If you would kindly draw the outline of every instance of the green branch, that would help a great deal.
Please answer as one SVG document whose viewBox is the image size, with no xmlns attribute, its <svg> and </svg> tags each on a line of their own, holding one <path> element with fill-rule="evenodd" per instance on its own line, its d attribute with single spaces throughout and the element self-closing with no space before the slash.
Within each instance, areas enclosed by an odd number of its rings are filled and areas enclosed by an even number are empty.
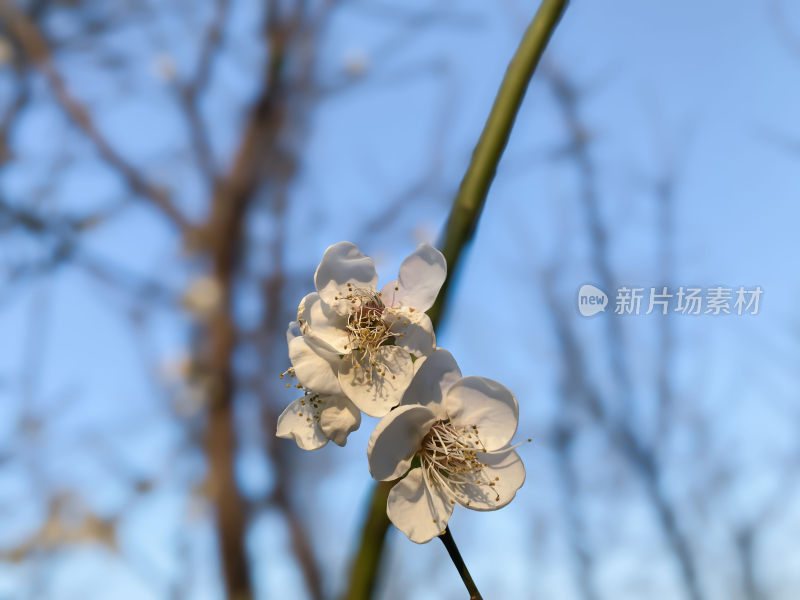
<svg viewBox="0 0 800 600">
<path fill-rule="evenodd" d="M 568 0 L 543 0 L 508 67 L 484 128 L 450 211 L 441 246 L 448 266 L 448 276 L 434 305 L 428 312 L 435 326 L 439 324 L 453 278 L 457 270 L 462 253 L 473 236 L 489 189 L 529 83 L 547 44 L 566 7 Z M 375 486 L 362 533 L 360 545 L 353 562 L 349 587 L 343 596 L 343 600 L 366 600 L 371 597 L 377 577 L 389 522 L 386 512 L 386 501 L 393 482 L 381 482 Z"/>
<path fill-rule="evenodd" d="M 392 486 L 395 482 L 379 482 L 374 486 L 362 532 L 360 544 L 352 565 L 349 587 L 346 593 L 342 596 L 343 600 L 366 600 L 371 598 L 377 578 L 387 531 L 390 525 L 386 510 L 387 499 Z"/>
<path fill-rule="evenodd" d="M 445 230 L 441 249 L 447 261 L 448 277 L 443 286 L 434 305 L 428 312 L 435 324 L 440 320 L 459 261 L 465 247 L 472 239 L 500 159 L 509 139 L 512 128 L 530 81 L 547 44 L 567 5 L 569 0 L 543 0 L 533 20 L 526 31 L 508 67 L 486 123 L 472 156 L 471 160 L 452 205 Z"/>
</svg>

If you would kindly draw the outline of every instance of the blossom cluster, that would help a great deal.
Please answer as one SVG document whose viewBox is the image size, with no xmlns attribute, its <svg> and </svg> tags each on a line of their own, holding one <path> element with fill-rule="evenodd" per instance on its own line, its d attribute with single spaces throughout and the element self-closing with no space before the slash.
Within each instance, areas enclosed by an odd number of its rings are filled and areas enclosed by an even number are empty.
<svg viewBox="0 0 800 600">
<path fill-rule="evenodd" d="M 287 340 L 292 367 L 283 375 L 295 379 L 304 396 L 292 402 L 278 418 L 277 436 L 295 440 L 300 449 L 315 450 L 331 441 L 343 447 L 349 434 L 361 425 L 361 413 L 380 418 L 369 440 L 367 451 L 370 473 L 376 480 L 396 481 L 387 500 L 387 513 L 393 524 L 416 543 L 425 543 L 443 532 L 456 503 L 474 510 L 496 510 L 510 502 L 525 480 L 525 469 L 511 442 L 518 425 L 518 402 L 504 385 L 484 377 L 463 376 L 451 352 L 437 346 L 433 326 L 426 312 L 433 304 L 448 273 L 444 256 L 429 244 L 421 244 L 401 265 L 397 279 L 379 289 L 374 261 L 351 242 L 339 242 L 326 250 L 314 276 L 316 291 L 305 296 L 299 304 L 296 321 L 289 324 Z"/>
</svg>

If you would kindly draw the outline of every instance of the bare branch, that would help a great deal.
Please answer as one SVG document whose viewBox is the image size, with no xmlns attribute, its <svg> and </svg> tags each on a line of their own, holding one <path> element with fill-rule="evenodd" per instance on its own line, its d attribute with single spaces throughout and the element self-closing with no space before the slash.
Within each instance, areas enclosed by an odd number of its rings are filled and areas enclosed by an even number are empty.
<svg viewBox="0 0 800 600">
<path fill-rule="evenodd" d="M 215 12 L 202 40 L 200 50 L 197 67 L 193 76 L 186 84 L 178 86 L 178 96 L 184 111 L 188 124 L 193 147 L 199 165 L 204 174 L 214 183 L 216 178 L 217 169 L 207 127 L 200 112 L 199 101 L 208 84 L 211 74 L 213 62 L 223 40 L 223 32 L 229 9 L 229 0 L 215 0 Z"/>
<path fill-rule="evenodd" d="M 42 32 L 34 22 L 13 6 L 10 0 L 0 0 L 0 17 L 9 29 L 30 63 L 37 66 L 47 82 L 60 107 L 75 125 L 92 143 L 103 160 L 120 175 L 133 192 L 146 199 L 157 208 L 177 227 L 182 231 L 190 229 L 190 224 L 182 213 L 173 203 L 167 191 L 153 185 L 130 163 L 117 151 L 97 127 L 91 113 L 70 91 L 67 84 L 55 66 L 50 47 Z"/>
</svg>

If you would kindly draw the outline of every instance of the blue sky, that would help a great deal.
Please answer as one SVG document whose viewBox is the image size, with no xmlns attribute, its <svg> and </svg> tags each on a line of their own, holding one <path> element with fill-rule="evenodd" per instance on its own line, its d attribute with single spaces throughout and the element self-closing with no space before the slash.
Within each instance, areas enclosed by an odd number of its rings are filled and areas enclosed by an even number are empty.
<svg viewBox="0 0 800 600">
<path fill-rule="evenodd" d="M 674 381 L 684 419 L 700 419 L 707 427 L 702 460 L 695 460 L 678 427 L 665 468 L 670 493 L 685 507 L 681 523 L 694 532 L 708 598 L 732 598 L 736 582 L 727 537 L 730 525 L 757 513 L 783 479 L 782 463 L 795 449 L 797 335 L 795 257 L 798 253 L 797 156 L 800 58 L 783 35 L 782 25 L 800 34 L 800 8 L 786 3 L 778 17 L 760 2 L 595 2 L 575 0 L 544 58 L 588 90 L 579 112 L 593 137 L 589 149 L 597 168 L 602 217 L 609 226 L 612 265 L 621 284 L 658 287 L 656 216 L 651 181 L 673 164 L 676 168 L 674 281 L 676 285 L 762 286 L 762 312 L 755 317 L 674 317 L 677 351 Z M 47 598 L 106 597 L 113 586 L 123 598 L 162 598 L 179 569 L 175 546 L 178 529 L 190 529 L 195 568 L 191 598 L 218 598 L 208 520 L 189 517 L 185 486 L 203 474 L 197 457 L 162 460 L 181 449 L 187 437 L 168 409 L 175 392 L 152 383 L 142 352 L 160 369 L 188 352 L 187 318 L 161 311 L 141 329 L 143 349 L 123 316 L 116 296 L 76 269 L 64 268 L 11 294 L 0 305 L 0 402 L 12 417 L 22 406 L 21 374 L 32 357 L 42 360 L 31 398 L 46 424 L 44 439 L 24 448 L 10 438 L 12 418 L 0 419 L 0 448 L 14 448 L 14 463 L 0 466 L 0 547 L 25 537 L 41 514 L 41 491 L 30 472 L 40 472 L 56 488 L 76 488 L 94 511 L 112 513 L 126 502 L 119 464 L 146 475 L 163 470 L 161 486 L 136 506 L 120 531 L 122 559 L 97 550 L 69 551 L 48 566 Z M 461 1 L 436 4 L 448 16 L 408 29 L 362 3 L 346 3 L 333 15 L 320 46 L 319 81 L 336 82 L 359 64 L 364 76 L 344 91 L 320 96 L 297 139 L 303 163 L 291 190 L 286 268 L 309 292 L 314 268 L 327 245 L 348 238 L 377 259 L 382 281 L 388 281 L 419 241 L 435 241 L 502 75 L 536 3 Z M 455 288 L 439 343 L 454 352 L 464 372 L 499 379 L 514 391 L 521 403 L 521 436 L 538 440 L 521 450 L 529 478 L 514 502 L 498 513 L 455 512 L 451 529 L 486 597 L 576 598 L 548 432 L 555 408 L 560 361 L 541 290 L 541 270 L 558 262 L 560 298 L 570 304 L 579 285 L 594 280 L 572 164 L 541 157 L 564 141 L 564 123 L 546 82 L 538 77 L 531 86 Z M 153 61 L 160 51 L 174 58 L 179 71 L 192 60 L 172 16 L 159 21 L 160 36 L 145 36 L 132 24 L 118 38 L 131 60 L 127 72 L 100 76 L 89 54 L 63 60 L 64 73 L 78 94 L 97 105 L 102 127 L 147 174 L 180 190 L 180 199 L 201 212 L 201 188 L 177 151 L 187 143 L 163 82 L 153 75 Z M 621 461 L 601 436 L 588 434 L 581 440 L 582 508 L 591 518 L 590 536 L 598 556 L 597 578 L 609 598 L 677 598 L 676 575 L 650 513 Z M 78 160 L 62 171 L 45 207 L 77 213 L 116 203 L 123 189 L 47 101 L 39 103 L 14 132 L 18 158 L 0 173 L 0 191 L 20 203 L 33 196 L 64 149 Z M 370 484 L 363 450 L 372 427 L 368 418 L 344 450 L 329 448 L 295 458 L 301 481 L 296 501 L 306 509 L 330 589 L 338 589 L 357 535 L 361 506 Z M 85 238 L 80 250 L 128 272 L 150 275 L 179 292 L 195 274 L 172 234 L 147 208 L 129 208 Z M 260 55 L 252 38 L 254 2 L 237 3 L 206 110 L 220 157 L 230 150 Z M 460 598 L 462 589 L 439 544 L 418 547 L 392 534 L 385 597 L 429 564 L 413 598 Z M 269 511 L 255 521 L 250 539 L 263 597 L 303 597 L 296 569 L 286 558 L 285 529 Z M 797 513 L 786 509 L 763 534 L 763 572 L 774 598 L 794 598 L 798 587 Z M 645 421 L 659 358 L 653 341 L 658 317 L 625 318 L 623 326 L 636 375 L 637 407 Z M 602 381 L 608 354 L 601 337 L 605 315 L 583 321 L 571 305 L 575 330 L 595 360 L 592 374 Z M 255 493 L 271 486 L 270 468 L 249 436 L 240 467 L 244 485 Z M 0 596 L 16 597 L 37 566 L 0 565 Z M 33 243 L 18 236 L 0 244 L 2 261 L 39 252 Z M 732 483 L 712 499 L 702 480 L 721 469 Z M 394 212 L 385 207 L 426 178 Z M 28 332 L 39 325 L 45 335 L 30 348 Z M 692 494 L 704 495 L 711 508 L 696 510 Z M 256 223 L 257 234 L 268 236 L 272 223 Z"/>
</svg>

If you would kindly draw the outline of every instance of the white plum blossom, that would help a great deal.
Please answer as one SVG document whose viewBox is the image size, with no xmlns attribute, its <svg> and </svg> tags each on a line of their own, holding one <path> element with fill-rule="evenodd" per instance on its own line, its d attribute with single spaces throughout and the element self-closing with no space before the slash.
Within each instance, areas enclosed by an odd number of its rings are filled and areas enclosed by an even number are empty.
<svg viewBox="0 0 800 600">
<path fill-rule="evenodd" d="M 304 450 L 316 450 L 326 445 L 329 440 L 340 446 L 344 446 L 348 435 L 359 427 L 361 419 L 360 411 L 344 396 L 318 394 L 307 391 L 304 396 L 292 402 L 278 418 L 276 435 L 281 438 L 294 439 L 299 447 Z"/>
<path fill-rule="evenodd" d="M 306 450 L 313 450 L 321 448 L 329 441 L 333 441 L 340 446 L 344 446 L 348 435 L 360 426 L 361 414 L 358 408 L 342 393 L 330 363 L 311 350 L 308 344 L 301 334 L 297 323 L 291 323 L 287 332 L 287 339 L 290 357 L 294 366 L 280 377 L 287 376 L 298 381 L 295 387 L 304 390 L 304 396 L 292 402 L 278 418 L 276 435 L 283 438 L 294 439 L 300 448 Z M 292 383 L 286 383 L 287 387 L 291 387 Z"/>
<path fill-rule="evenodd" d="M 314 276 L 316 291 L 305 296 L 299 304 L 297 322 L 290 325 L 290 331 L 297 330 L 290 338 L 290 357 L 299 382 L 305 387 L 319 394 L 345 395 L 362 411 L 371 416 L 382 417 L 399 403 L 414 374 L 414 359 L 429 355 L 436 344 L 431 321 L 425 312 L 434 302 L 446 275 L 446 263 L 442 253 L 427 244 L 422 244 L 401 265 L 398 279 L 378 290 L 374 260 L 364 255 L 352 242 L 340 242 L 327 248 Z"/>
<path fill-rule="evenodd" d="M 509 503 L 525 481 L 525 469 L 519 456 L 509 443 L 516 431 L 518 422 L 518 404 L 512 393 L 504 386 L 493 380 L 473 376 L 463 377 L 452 355 L 438 347 L 420 367 L 405 394 L 402 403 L 379 422 L 369 440 L 368 453 L 370 472 L 375 479 L 387 481 L 405 476 L 392 487 L 387 502 L 387 513 L 392 523 L 416 543 L 424 543 L 443 533 L 456 503 L 471 509 L 485 511 L 498 509 Z"/>
</svg>

